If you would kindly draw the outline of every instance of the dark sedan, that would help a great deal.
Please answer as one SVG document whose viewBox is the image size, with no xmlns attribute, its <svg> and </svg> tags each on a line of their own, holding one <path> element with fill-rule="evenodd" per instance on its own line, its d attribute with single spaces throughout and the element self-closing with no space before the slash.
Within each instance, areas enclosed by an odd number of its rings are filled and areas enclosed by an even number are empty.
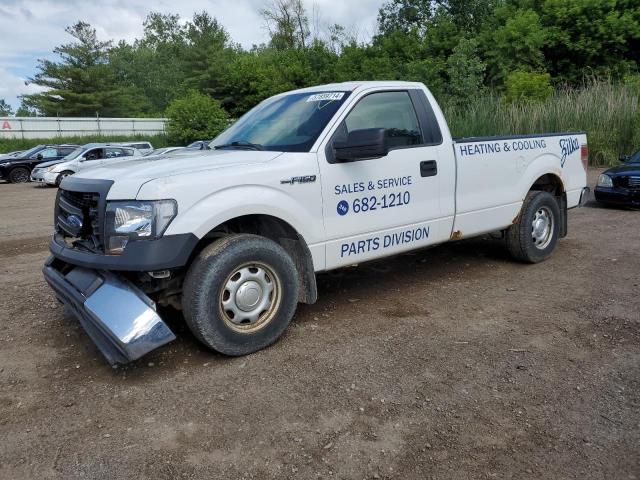
<svg viewBox="0 0 640 480">
<path fill-rule="evenodd" d="M 51 161 L 61 159 L 76 149 L 78 145 L 39 145 L 12 157 L 8 156 L 4 157 L 0 157 L 0 178 L 8 181 L 12 183 L 21 183 L 28 182 L 30 177 L 31 172 L 35 166 L 43 162 Z"/>
<path fill-rule="evenodd" d="M 600 175 L 594 192 L 596 200 L 604 204 L 635 207 L 640 208 L 640 150 L 633 155 L 621 157 L 622 165 L 607 170 Z"/>
</svg>

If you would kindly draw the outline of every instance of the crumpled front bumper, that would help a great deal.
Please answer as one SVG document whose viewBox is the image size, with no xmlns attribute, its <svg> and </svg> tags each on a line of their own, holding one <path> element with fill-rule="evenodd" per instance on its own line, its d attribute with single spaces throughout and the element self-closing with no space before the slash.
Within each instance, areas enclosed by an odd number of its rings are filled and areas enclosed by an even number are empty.
<svg viewBox="0 0 640 480">
<path fill-rule="evenodd" d="M 149 352 L 175 339 L 175 335 L 155 311 L 155 304 L 141 291 L 122 278 L 108 271 L 100 271 L 74 266 L 50 257 L 42 268 L 46 280 L 55 292 L 59 300 L 70 308 L 83 327 L 110 364 L 124 364 L 137 359 Z"/>
</svg>

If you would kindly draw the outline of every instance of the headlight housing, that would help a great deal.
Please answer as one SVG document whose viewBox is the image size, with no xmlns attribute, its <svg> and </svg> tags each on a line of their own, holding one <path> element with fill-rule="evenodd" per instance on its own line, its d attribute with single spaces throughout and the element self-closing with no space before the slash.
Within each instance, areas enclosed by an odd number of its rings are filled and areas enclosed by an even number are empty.
<svg viewBox="0 0 640 480">
<path fill-rule="evenodd" d="M 143 201 L 107 201 L 105 224 L 105 250 L 108 255 L 117 255 L 121 254 L 129 241 L 138 240 L 154 240 L 161 237 L 177 213 L 177 204 L 175 200 Z"/>
<path fill-rule="evenodd" d="M 50 166 L 45 168 L 45 171 L 50 172 L 54 170 L 57 166 L 58 165 L 52 165 Z"/>
<path fill-rule="evenodd" d="M 612 179 L 609 175 L 603 174 L 601 174 L 598 179 L 597 186 L 600 187 L 611 188 L 613 187 L 613 183 Z"/>
</svg>

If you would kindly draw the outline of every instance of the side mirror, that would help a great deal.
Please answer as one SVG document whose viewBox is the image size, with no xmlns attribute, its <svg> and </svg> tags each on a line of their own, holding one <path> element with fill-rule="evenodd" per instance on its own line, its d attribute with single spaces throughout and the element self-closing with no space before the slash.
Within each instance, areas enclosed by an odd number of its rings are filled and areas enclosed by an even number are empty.
<svg viewBox="0 0 640 480">
<path fill-rule="evenodd" d="M 624 163 L 628 162 L 630 158 L 629 155 L 622 155 L 619 157 L 619 161 L 623 163 Z"/>
<path fill-rule="evenodd" d="M 356 161 L 366 159 L 382 157 L 388 155 L 388 149 L 385 132 L 384 128 L 372 128 L 366 129 L 355 130 L 349 133 L 345 142 L 334 142 L 333 145 L 336 160 L 342 162 Z"/>
<path fill-rule="evenodd" d="M 40 153 L 39 152 L 36 156 L 37 161 L 38 160 L 42 160 L 43 159 L 43 155 Z"/>
</svg>

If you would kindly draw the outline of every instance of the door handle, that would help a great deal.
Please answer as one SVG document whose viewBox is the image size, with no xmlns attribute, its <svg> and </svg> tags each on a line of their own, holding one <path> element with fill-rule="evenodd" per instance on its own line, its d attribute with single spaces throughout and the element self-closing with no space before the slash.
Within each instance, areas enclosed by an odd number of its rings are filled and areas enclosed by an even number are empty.
<svg viewBox="0 0 640 480">
<path fill-rule="evenodd" d="M 430 160 L 426 161 L 420 161 L 420 173 L 421 177 L 429 177 L 437 175 L 437 162 L 434 160 Z"/>
</svg>

